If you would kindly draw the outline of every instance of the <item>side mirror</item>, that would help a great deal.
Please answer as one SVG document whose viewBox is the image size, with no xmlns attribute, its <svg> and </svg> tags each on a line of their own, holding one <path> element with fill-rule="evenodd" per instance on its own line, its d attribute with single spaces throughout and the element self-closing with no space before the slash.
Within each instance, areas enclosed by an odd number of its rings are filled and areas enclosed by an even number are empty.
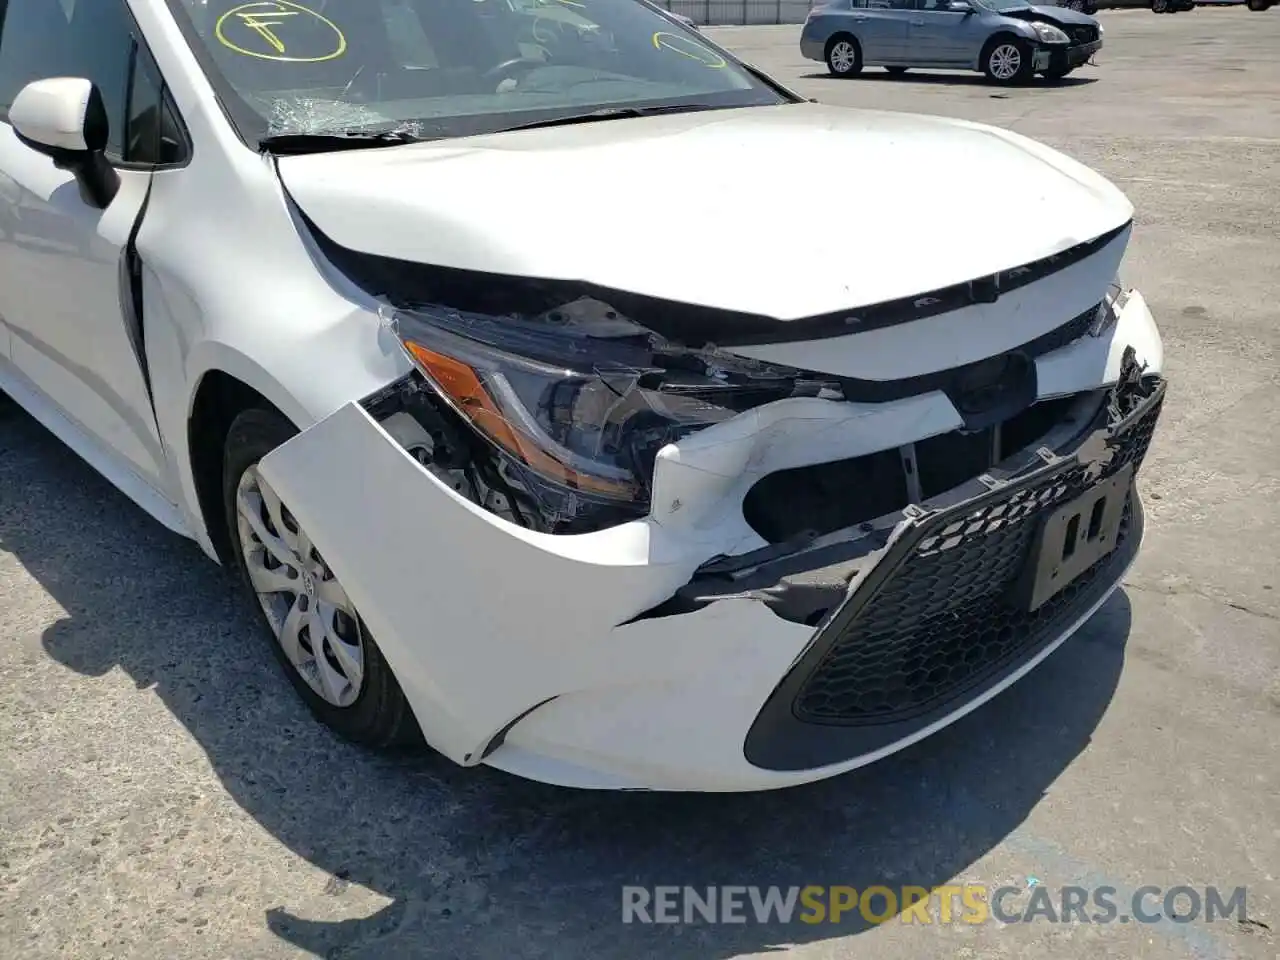
<svg viewBox="0 0 1280 960">
<path fill-rule="evenodd" d="M 108 118 L 100 92 L 92 82 L 84 78 L 61 77 L 34 81 L 21 90 L 10 107 L 9 120 L 19 140 L 28 147 L 52 158 L 57 167 L 73 173 L 80 185 L 86 201 L 100 208 L 107 208 L 119 189 L 119 176 L 105 157 L 104 151 L 108 140 Z"/>
</svg>

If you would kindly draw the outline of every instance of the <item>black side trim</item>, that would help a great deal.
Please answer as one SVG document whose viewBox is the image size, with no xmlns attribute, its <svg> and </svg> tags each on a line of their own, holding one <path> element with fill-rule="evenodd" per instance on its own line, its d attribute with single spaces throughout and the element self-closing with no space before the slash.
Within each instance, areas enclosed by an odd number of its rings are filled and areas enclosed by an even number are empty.
<svg viewBox="0 0 1280 960">
<path fill-rule="evenodd" d="M 1017 289 L 1090 257 L 1130 228 L 1130 221 L 1096 238 L 1054 255 L 986 277 L 896 300 L 788 321 L 771 317 L 683 303 L 604 287 L 582 280 L 541 279 L 414 263 L 356 251 L 338 244 L 303 214 L 320 247 L 337 268 L 371 295 L 385 297 L 400 307 L 432 302 L 463 310 L 499 315 L 542 312 L 587 296 L 607 303 L 636 322 L 669 339 L 694 348 L 712 345 L 727 347 L 823 339 L 887 327 L 947 313 L 990 297 L 994 287 L 1001 293 Z"/>
<path fill-rule="evenodd" d="M 481 754 L 480 759 L 484 760 L 490 756 L 505 743 L 506 736 L 518 723 L 542 706 L 558 698 L 558 694 L 545 699 L 528 708 L 509 721 L 486 745 Z"/>
<path fill-rule="evenodd" d="M 145 347 L 145 336 L 141 257 L 137 249 L 137 239 L 148 209 L 154 183 L 154 177 L 148 183 L 147 190 L 121 254 L 119 265 L 119 298 L 122 321 L 137 361 L 154 415 L 154 397 Z"/>
</svg>

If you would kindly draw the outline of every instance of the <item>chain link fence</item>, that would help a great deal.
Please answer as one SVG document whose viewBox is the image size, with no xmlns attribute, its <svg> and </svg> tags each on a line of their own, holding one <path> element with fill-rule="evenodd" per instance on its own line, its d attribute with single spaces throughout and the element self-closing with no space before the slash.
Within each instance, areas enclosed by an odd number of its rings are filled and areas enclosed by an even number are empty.
<svg viewBox="0 0 1280 960">
<path fill-rule="evenodd" d="M 687 16 L 700 25 L 742 25 L 797 24 L 803 23 L 809 10 L 810 0 L 655 0 L 658 4 L 674 13 Z"/>
</svg>

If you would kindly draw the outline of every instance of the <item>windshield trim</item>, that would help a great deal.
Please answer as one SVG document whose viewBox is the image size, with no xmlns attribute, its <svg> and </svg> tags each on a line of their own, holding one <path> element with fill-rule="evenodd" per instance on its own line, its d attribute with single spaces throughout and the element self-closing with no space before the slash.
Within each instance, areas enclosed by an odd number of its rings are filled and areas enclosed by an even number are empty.
<svg viewBox="0 0 1280 960">
<path fill-rule="evenodd" d="M 164 5 L 186 40 L 203 74 L 213 89 L 218 104 L 237 138 L 251 151 L 263 152 L 262 141 L 272 134 L 267 120 L 243 99 L 218 66 L 181 0 L 163 0 Z M 749 64 L 705 34 L 698 32 L 698 40 L 703 43 L 781 98 L 784 103 L 803 103 L 809 101 L 760 69 Z M 512 122 L 530 121 L 552 118 L 567 111 L 566 106 L 527 110 L 505 115 Z M 629 0 L 660 15 L 682 29 L 689 29 L 662 7 L 648 0 Z M 678 106 L 682 97 L 629 102 L 625 105 L 664 106 Z M 437 137 L 421 138 L 429 142 L 439 142 L 498 131 L 476 130 Z M 402 125 L 417 122 L 419 118 L 406 118 L 394 122 Z M 737 104 L 738 108 L 779 105 L 775 104 Z M 598 104 L 607 108 L 625 104 Z M 495 114 L 482 114 L 477 116 L 494 118 Z M 690 94 L 690 99 L 696 99 L 699 95 Z"/>
</svg>

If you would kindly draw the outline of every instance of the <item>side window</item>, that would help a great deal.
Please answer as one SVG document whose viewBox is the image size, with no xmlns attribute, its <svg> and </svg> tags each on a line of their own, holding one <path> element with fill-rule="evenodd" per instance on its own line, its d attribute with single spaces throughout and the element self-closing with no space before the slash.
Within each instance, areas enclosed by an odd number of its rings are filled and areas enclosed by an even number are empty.
<svg viewBox="0 0 1280 960">
<path fill-rule="evenodd" d="M 37 79 L 59 76 L 78 76 L 92 80 L 100 90 L 109 120 L 108 155 L 115 159 L 146 163 L 176 162 L 165 158 L 165 127 L 174 139 L 168 153 L 186 151 L 172 108 L 165 99 L 159 72 L 147 51 L 136 42 L 133 23 L 121 0 L 8 0 L 0 5 L 4 20 L 0 25 L 0 115 L 5 116 L 22 87 Z M 137 68 L 130 75 L 136 58 Z"/>
<path fill-rule="evenodd" d="M 128 96 L 123 160 L 135 163 L 169 165 L 183 162 L 187 155 L 186 139 L 174 106 L 165 89 L 159 69 L 146 47 L 140 45 L 136 51 L 132 82 Z"/>
</svg>

